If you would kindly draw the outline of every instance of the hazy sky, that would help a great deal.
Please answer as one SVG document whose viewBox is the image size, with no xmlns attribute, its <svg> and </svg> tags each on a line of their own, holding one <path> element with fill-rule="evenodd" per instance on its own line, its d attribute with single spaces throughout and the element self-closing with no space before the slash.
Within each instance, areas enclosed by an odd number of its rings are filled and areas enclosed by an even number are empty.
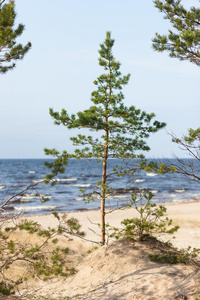
<svg viewBox="0 0 200 300">
<path fill-rule="evenodd" d="M 156 119 L 167 123 L 166 129 L 155 134 L 149 139 L 150 151 L 146 157 L 171 157 L 173 152 L 180 156 L 185 157 L 186 155 L 174 145 L 166 131 L 174 133 L 179 136 L 187 132 L 188 127 L 199 128 L 199 114 L 200 108 L 199 93 L 199 68 L 191 63 L 169 58 L 168 54 L 155 52 L 152 48 L 152 39 L 156 32 L 164 34 L 170 27 L 169 21 L 163 19 L 163 15 L 154 7 L 153 1 L 113 0 L 78 0 L 74 1 L 64 0 L 36 0 L 32 1 L 22 0 L 16 0 L 17 22 L 25 23 L 26 29 L 19 41 L 25 43 L 29 41 L 32 43 L 32 48 L 23 61 L 17 62 L 17 67 L 12 71 L 0 76 L 0 102 L 1 106 L 0 129 L 0 158 L 44 158 L 43 149 L 45 147 L 71 151 L 73 149 L 69 137 L 75 135 L 77 131 L 68 131 L 64 126 L 55 126 L 49 114 L 49 107 L 59 110 L 65 108 L 70 114 L 87 108 L 91 105 L 90 98 L 91 93 L 95 88 L 93 81 L 104 71 L 98 64 L 98 56 L 99 44 L 103 42 L 107 30 L 111 31 L 115 42 L 113 50 L 114 55 L 122 64 L 121 68 L 122 74 L 131 73 L 131 78 L 128 85 L 124 88 L 125 102 L 127 106 L 133 105 L 143 110 L 156 113 Z M 199 6 L 199 1 L 186 0 L 182 2 L 188 7 L 192 5 Z"/>
</svg>

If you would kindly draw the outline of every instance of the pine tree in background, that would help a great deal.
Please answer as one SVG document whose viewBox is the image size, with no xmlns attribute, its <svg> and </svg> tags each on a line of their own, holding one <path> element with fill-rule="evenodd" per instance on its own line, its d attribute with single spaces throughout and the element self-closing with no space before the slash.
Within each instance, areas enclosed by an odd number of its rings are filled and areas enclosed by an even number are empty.
<svg viewBox="0 0 200 300">
<path fill-rule="evenodd" d="M 102 179 L 94 189 L 92 194 L 88 195 L 90 201 L 95 195 L 100 197 L 101 201 L 101 243 L 105 245 L 105 201 L 107 197 L 111 195 L 113 191 L 108 184 L 108 180 L 111 174 L 107 174 L 108 158 L 114 158 L 121 159 L 124 163 L 124 167 L 116 167 L 113 171 L 112 175 L 120 176 L 125 175 L 136 170 L 136 164 L 144 159 L 144 156 L 139 153 L 150 150 L 145 140 L 149 137 L 150 133 L 155 133 L 167 124 L 156 121 L 152 122 L 152 120 L 155 116 L 154 113 L 149 114 L 134 107 L 135 106 L 126 107 L 123 102 L 124 96 L 121 90 L 129 82 L 130 74 L 122 76 L 120 70 L 120 63 L 114 57 L 112 51 L 114 41 L 111 37 L 111 33 L 107 31 L 105 41 L 100 46 L 99 55 L 100 53 L 99 65 L 103 67 L 105 72 L 97 78 L 94 82 L 96 89 L 91 95 L 91 100 L 93 104 L 89 109 L 79 112 L 75 115 L 69 116 L 65 108 L 60 112 L 54 112 L 51 107 L 50 114 L 54 119 L 57 125 L 63 124 L 69 129 L 88 129 L 95 134 L 92 136 L 79 135 L 71 138 L 74 146 L 79 146 L 71 156 L 77 158 L 94 158 L 102 162 Z M 127 165 L 126 158 L 135 161 L 135 169 Z M 101 137 L 97 138 L 98 131 L 102 133 Z"/>
<path fill-rule="evenodd" d="M 171 57 L 175 57 L 181 60 L 187 60 L 199 66 L 200 66 L 200 8 L 192 7 L 188 10 L 181 5 L 181 0 L 154 0 L 155 5 L 159 10 L 165 14 L 165 19 L 169 19 L 176 31 L 176 34 L 170 30 L 168 36 L 156 33 L 156 37 L 153 40 L 153 48 L 158 52 L 168 51 Z M 186 161 L 176 157 L 176 163 L 167 162 L 166 165 L 171 165 L 176 172 L 185 175 L 190 179 L 200 181 L 200 172 L 199 168 L 200 156 L 200 127 L 196 129 L 189 128 L 187 134 L 179 138 L 172 134 L 172 141 L 178 145 L 181 150 L 185 151 L 185 153 L 195 160 L 193 161 Z M 171 169 L 167 168 L 168 172 Z"/>
<path fill-rule="evenodd" d="M 23 33 L 25 26 L 21 24 L 18 25 L 16 29 L 14 29 L 16 15 L 15 8 L 15 2 L 11 0 L 6 4 L 4 0 L 0 2 L 0 73 L 3 74 L 7 72 L 8 70 L 12 70 L 15 66 L 14 60 L 15 61 L 19 59 L 23 59 L 24 55 L 29 51 L 31 47 L 31 42 L 27 43 L 24 47 L 22 44 L 17 44 L 15 39 Z"/>
<path fill-rule="evenodd" d="M 190 10 L 185 9 L 181 4 L 181 0 L 164 0 L 162 1 L 158 0 L 154 0 L 155 5 L 159 10 L 165 14 L 164 18 L 169 19 L 172 25 L 175 29 L 175 33 L 170 29 L 168 35 L 161 35 L 157 33 L 155 38 L 153 40 L 153 48 L 157 51 L 163 52 L 164 51 L 168 51 L 170 56 L 178 58 L 181 60 L 188 60 L 193 63 L 199 66 L 200 64 L 200 8 L 191 7 Z"/>
</svg>

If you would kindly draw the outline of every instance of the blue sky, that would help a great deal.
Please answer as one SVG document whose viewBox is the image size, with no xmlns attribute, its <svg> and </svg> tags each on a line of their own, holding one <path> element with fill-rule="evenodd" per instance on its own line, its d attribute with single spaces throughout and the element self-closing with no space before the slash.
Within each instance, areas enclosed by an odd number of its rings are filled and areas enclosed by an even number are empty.
<svg viewBox="0 0 200 300">
<path fill-rule="evenodd" d="M 1 105 L 0 130 L 0 158 L 44 158 L 43 147 L 72 151 L 73 147 L 68 137 L 75 135 L 77 131 L 69 131 L 64 127 L 54 125 L 49 113 L 49 107 L 59 110 L 66 108 L 69 113 L 75 113 L 80 110 L 88 108 L 91 104 L 90 99 L 91 92 L 95 89 L 93 82 L 103 71 L 98 64 L 98 56 L 99 44 L 104 41 L 106 31 L 110 30 L 115 41 L 113 51 L 114 55 L 122 64 L 121 68 L 122 74 L 132 73 L 128 86 L 124 87 L 125 102 L 127 106 L 133 105 L 148 112 L 155 112 L 157 120 L 167 122 L 167 128 L 155 134 L 148 140 L 151 150 L 146 157 L 171 157 L 173 152 L 182 157 L 187 155 L 172 143 L 167 131 L 172 132 L 179 136 L 183 135 L 190 127 L 195 128 L 199 127 L 199 119 L 200 103 L 197 91 L 199 80 L 199 68 L 191 63 L 169 58 L 167 53 L 158 53 L 153 50 L 151 41 L 157 31 L 163 35 L 170 28 L 170 24 L 154 6 L 153 1 L 113 0 L 78 0 L 74 1 L 62 0 L 55 1 L 49 0 L 36 0 L 32 1 L 22 0 L 16 0 L 17 22 L 25 23 L 26 29 L 18 41 L 24 43 L 31 41 L 32 48 L 23 61 L 17 62 L 17 66 L 13 71 L 1 76 L 0 81 L 0 101 Z M 181 2 L 188 7 L 192 5 L 199 6 L 199 1 L 185 1 Z"/>
</svg>

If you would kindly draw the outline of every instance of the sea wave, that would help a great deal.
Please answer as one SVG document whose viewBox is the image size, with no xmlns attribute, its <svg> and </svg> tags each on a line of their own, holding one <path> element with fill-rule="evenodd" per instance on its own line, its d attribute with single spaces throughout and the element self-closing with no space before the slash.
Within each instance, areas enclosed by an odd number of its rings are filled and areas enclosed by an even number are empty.
<svg viewBox="0 0 200 300">
<path fill-rule="evenodd" d="M 78 187 L 90 187 L 92 185 L 90 184 L 75 184 L 71 186 Z"/>
<path fill-rule="evenodd" d="M 177 197 L 177 195 L 175 194 L 168 194 L 168 197 L 173 198 L 173 197 Z"/>
<path fill-rule="evenodd" d="M 179 197 L 177 194 L 173 194 L 169 195 L 171 198 L 175 198 L 171 200 L 173 201 L 171 202 L 176 202 L 188 200 L 193 199 L 200 199 L 200 193 L 187 193 L 181 194 L 180 192 Z"/>
<path fill-rule="evenodd" d="M 77 181 L 77 178 L 73 177 L 74 178 L 58 178 L 50 180 L 50 181 L 57 182 L 66 182 Z M 40 181 L 44 180 L 44 178 L 42 179 L 32 180 L 32 182 L 36 183 Z"/>
<path fill-rule="evenodd" d="M 24 198 L 25 200 L 25 198 L 29 199 L 36 198 L 41 198 L 45 196 L 45 194 L 35 193 L 37 194 L 24 194 L 19 198 Z"/>
<path fill-rule="evenodd" d="M 82 197 L 78 197 L 73 200 L 77 201 L 83 201 L 83 198 Z"/>
<path fill-rule="evenodd" d="M 143 179 L 137 179 L 133 182 L 136 183 L 138 183 L 146 181 Z"/>
<path fill-rule="evenodd" d="M 153 173 L 146 173 L 146 176 L 153 177 L 158 175 L 159 174 Z"/>
<path fill-rule="evenodd" d="M 122 199 L 120 200 L 124 199 L 127 199 L 131 196 L 127 194 L 123 195 L 125 194 L 121 195 L 111 195 L 106 197 L 106 200 L 111 200 Z M 73 199 L 76 201 L 83 201 L 84 197 L 78 197 Z M 95 200 L 99 200 L 102 198 L 98 195 L 95 195 Z"/>
<path fill-rule="evenodd" d="M 43 205 L 39 206 L 15 206 L 14 209 L 18 211 L 26 211 L 41 210 L 53 210 L 57 208 L 57 206 L 46 206 Z"/>
<path fill-rule="evenodd" d="M 173 199 L 172 202 L 176 203 L 177 202 L 182 202 L 184 200 L 180 198 L 175 198 L 177 199 Z"/>
<path fill-rule="evenodd" d="M 200 198 L 200 193 L 187 193 L 186 195 L 189 199 L 196 198 Z"/>
<path fill-rule="evenodd" d="M 94 177 L 93 178 L 97 177 L 101 177 L 101 174 L 97 175 L 98 174 L 87 174 L 89 175 L 85 174 L 82 174 L 81 177 L 88 178 Z"/>
<path fill-rule="evenodd" d="M 185 191 L 184 187 L 183 189 L 178 189 L 174 190 L 174 192 L 181 193 Z"/>
<path fill-rule="evenodd" d="M 77 178 L 73 177 L 74 178 L 65 178 L 59 179 L 61 178 L 54 179 L 54 181 L 63 182 L 68 181 L 66 182 L 71 181 L 77 181 Z"/>
<path fill-rule="evenodd" d="M 111 195 L 106 198 L 107 199 L 109 200 L 116 199 L 114 200 L 119 199 L 127 199 L 131 196 L 128 194 L 124 194 L 126 195 Z"/>
<path fill-rule="evenodd" d="M 25 194 L 20 197 L 20 196 L 18 197 L 19 201 L 23 203 L 24 202 L 31 202 L 33 198 L 34 199 L 38 199 L 43 200 L 45 198 L 49 200 L 53 197 L 51 196 L 47 196 L 44 194 L 40 194 L 36 193 L 38 194 Z"/>
</svg>

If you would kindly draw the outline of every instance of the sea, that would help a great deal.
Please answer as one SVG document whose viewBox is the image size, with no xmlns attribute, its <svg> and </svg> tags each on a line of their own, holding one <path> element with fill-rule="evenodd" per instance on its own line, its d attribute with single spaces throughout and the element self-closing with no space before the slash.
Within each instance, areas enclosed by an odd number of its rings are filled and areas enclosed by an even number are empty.
<svg viewBox="0 0 200 300">
<path fill-rule="evenodd" d="M 17 195 L 27 187 L 41 180 L 49 171 L 44 165 L 44 161 L 51 161 L 43 159 L 0 159 L 0 202 L 1 204 L 8 200 L 12 196 L 16 195 L 9 203 L 6 210 L 12 212 L 22 212 L 26 215 L 50 214 L 54 211 L 61 212 L 70 212 L 86 210 L 94 210 L 100 208 L 100 199 L 97 194 L 94 200 L 87 203 L 81 189 L 90 194 L 101 179 L 102 168 L 102 164 L 93 159 L 89 161 L 85 159 L 75 160 L 77 159 L 70 159 L 64 174 L 58 176 L 56 183 L 53 187 L 49 184 L 41 183 L 26 191 L 21 195 Z M 134 175 L 128 175 L 118 178 L 113 175 L 109 179 L 111 187 L 116 190 L 115 194 L 106 198 L 106 208 L 112 208 L 127 204 L 131 198 L 131 194 L 134 193 L 141 198 L 141 194 L 150 191 L 154 194 L 151 202 L 159 204 L 175 202 L 181 202 L 193 199 L 200 199 L 200 183 L 194 180 L 190 180 L 182 174 L 170 173 L 160 175 L 150 172 L 141 171 Z M 116 159 L 110 159 L 108 162 L 108 173 L 112 173 L 113 168 L 117 165 L 120 165 L 120 161 Z M 187 158 L 184 162 L 188 162 Z M 44 201 L 47 197 L 48 201 Z"/>
</svg>

